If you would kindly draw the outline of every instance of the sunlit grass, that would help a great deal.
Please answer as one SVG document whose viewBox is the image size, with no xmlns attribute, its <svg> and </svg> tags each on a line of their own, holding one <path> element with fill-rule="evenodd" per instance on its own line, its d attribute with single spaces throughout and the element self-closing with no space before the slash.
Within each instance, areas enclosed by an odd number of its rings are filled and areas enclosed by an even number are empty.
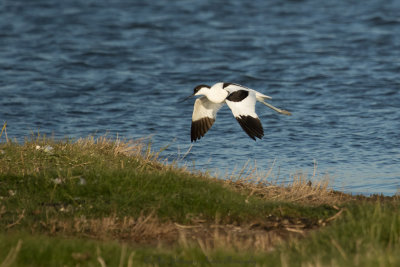
<svg viewBox="0 0 400 267">
<path fill-rule="evenodd" d="M 256 264 L 270 266 L 327 266 L 354 266 L 395 265 L 400 262 L 398 254 L 400 240 L 399 233 L 398 197 L 388 198 L 381 202 L 371 199 L 359 200 L 355 197 L 330 190 L 326 179 L 315 179 L 311 184 L 306 176 L 300 173 L 294 175 L 292 183 L 283 185 L 269 179 L 269 174 L 245 166 L 238 174 L 219 179 L 200 172 L 191 171 L 174 163 L 170 164 L 160 161 L 158 153 L 152 152 L 150 145 L 142 140 L 127 141 L 116 138 L 90 137 L 77 140 L 55 140 L 38 135 L 26 140 L 22 145 L 0 135 L 4 142 L 0 146 L 0 266 L 100 265 L 105 266 L 203 265 L 252 266 Z"/>
<path fill-rule="evenodd" d="M 145 145 L 140 142 L 123 142 L 119 140 L 112 140 L 102 137 L 96 140 L 93 138 L 81 139 L 76 142 L 48 140 L 44 138 L 28 141 L 21 145 L 9 142 L 1 146 L 2 155 L 0 159 L 0 178 L 4 184 L 0 191 L 6 206 L 5 216 L 16 218 L 24 211 L 24 218 L 19 225 L 26 223 L 30 225 L 41 220 L 48 219 L 53 216 L 58 218 L 84 215 L 92 217 L 103 217 L 112 214 L 120 218 L 128 216 L 135 218 L 153 213 L 161 221 L 173 220 L 179 223 L 189 223 L 193 220 L 214 220 L 217 213 L 223 223 L 239 222 L 253 218 L 275 214 L 284 215 L 296 211 L 298 215 L 312 217 L 320 214 L 320 208 L 305 208 L 286 202 L 275 202 L 265 201 L 251 194 L 244 194 L 230 187 L 229 183 L 211 178 L 200 173 L 192 174 L 185 169 L 170 165 L 161 164 Z M 325 208 L 327 217 L 333 213 L 329 208 Z"/>
</svg>

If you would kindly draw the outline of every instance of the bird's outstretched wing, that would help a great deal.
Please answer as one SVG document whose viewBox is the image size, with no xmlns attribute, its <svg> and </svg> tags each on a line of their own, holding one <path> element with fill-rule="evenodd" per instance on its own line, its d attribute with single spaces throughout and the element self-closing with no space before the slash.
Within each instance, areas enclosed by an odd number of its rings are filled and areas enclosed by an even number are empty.
<svg viewBox="0 0 400 267">
<path fill-rule="evenodd" d="M 191 132 L 191 142 L 195 141 L 199 139 L 204 136 L 206 132 L 210 129 L 215 121 L 217 112 L 225 103 L 214 103 L 208 100 L 207 97 L 204 96 L 199 98 L 195 101 L 192 117 Z"/>
<path fill-rule="evenodd" d="M 256 140 L 256 137 L 261 139 L 264 134 L 263 130 L 262 125 L 255 111 L 256 95 L 254 91 L 244 90 L 237 90 L 230 93 L 226 99 L 227 104 L 231 110 L 234 116 L 239 123 L 242 128 L 248 135 L 248 136 L 254 140 Z"/>
<path fill-rule="evenodd" d="M 245 90 L 250 92 L 254 92 L 257 100 L 273 99 L 270 96 L 263 94 L 253 89 L 246 87 L 245 86 L 233 83 L 223 83 L 223 89 L 227 90 L 230 93 L 240 90 Z"/>
</svg>

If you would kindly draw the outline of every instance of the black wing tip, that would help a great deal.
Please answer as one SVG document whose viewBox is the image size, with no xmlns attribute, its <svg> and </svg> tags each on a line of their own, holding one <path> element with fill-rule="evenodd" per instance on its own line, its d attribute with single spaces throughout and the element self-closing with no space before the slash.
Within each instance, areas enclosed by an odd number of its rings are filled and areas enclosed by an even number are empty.
<svg viewBox="0 0 400 267">
<path fill-rule="evenodd" d="M 203 137 L 201 136 L 195 136 L 191 135 L 191 142 L 196 142 L 196 141 L 201 139 Z"/>
<path fill-rule="evenodd" d="M 196 141 L 201 139 L 211 127 L 215 121 L 216 120 L 208 117 L 205 117 L 195 121 L 192 121 L 191 130 L 191 142 L 196 142 Z"/>
<path fill-rule="evenodd" d="M 246 116 L 240 116 L 236 118 L 242 128 L 250 138 L 256 141 L 256 137 L 257 138 L 261 139 L 264 135 L 264 131 L 263 130 L 262 125 L 258 117 Z"/>
</svg>

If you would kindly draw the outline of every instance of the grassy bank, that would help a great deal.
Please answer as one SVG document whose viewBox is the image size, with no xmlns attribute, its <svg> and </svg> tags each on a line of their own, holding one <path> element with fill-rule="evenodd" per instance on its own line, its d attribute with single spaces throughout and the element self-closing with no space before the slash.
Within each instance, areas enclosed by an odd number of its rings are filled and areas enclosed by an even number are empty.
<svg viewBox="0 0 400 267">
<path fill-rule="evenodd" d="M 400 259 L 397 252 L 400 248 L 400 216 L 397 212 L 399 204 L 399 198 L 375 198 L 355 197 L 329 190 L 324 183 L 311 184 L 302 176 L 295 177 L 293 184 L 283 187 L 270 182 L 260 177 L 251 177 L 253 173 L 243 177 L 226 181 L 216 179 L 204 174 L 161 163 L 144 142 L 126 142 L 104 138 L 88 138 L 75 141 L 56 141 L 42 137 L 37 137 L 20 144 L 10 141 L 0 144 L 0 262 L 1 266 L 88 265 L 114 266 L 197 265 L 253 266 L 257 264 L 271 266 L 321 265 L 354 266 L 368 266 L 399 264 Z"/>
</svg>

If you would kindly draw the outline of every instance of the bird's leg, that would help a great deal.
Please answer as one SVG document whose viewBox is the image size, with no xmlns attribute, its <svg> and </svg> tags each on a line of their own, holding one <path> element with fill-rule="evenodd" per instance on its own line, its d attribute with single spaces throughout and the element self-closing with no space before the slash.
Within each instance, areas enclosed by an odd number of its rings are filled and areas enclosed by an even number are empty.
<svg viewBox="0 0 400 267">
<path fill-rule="evenodd" d="M 259 101 L 268 107 L 281 114 L 286 115 L 292 115 L 291 112 L 290 112 L 286 110 L 280 109 L 266 102 L 262 101 Z"/>
</svg>

